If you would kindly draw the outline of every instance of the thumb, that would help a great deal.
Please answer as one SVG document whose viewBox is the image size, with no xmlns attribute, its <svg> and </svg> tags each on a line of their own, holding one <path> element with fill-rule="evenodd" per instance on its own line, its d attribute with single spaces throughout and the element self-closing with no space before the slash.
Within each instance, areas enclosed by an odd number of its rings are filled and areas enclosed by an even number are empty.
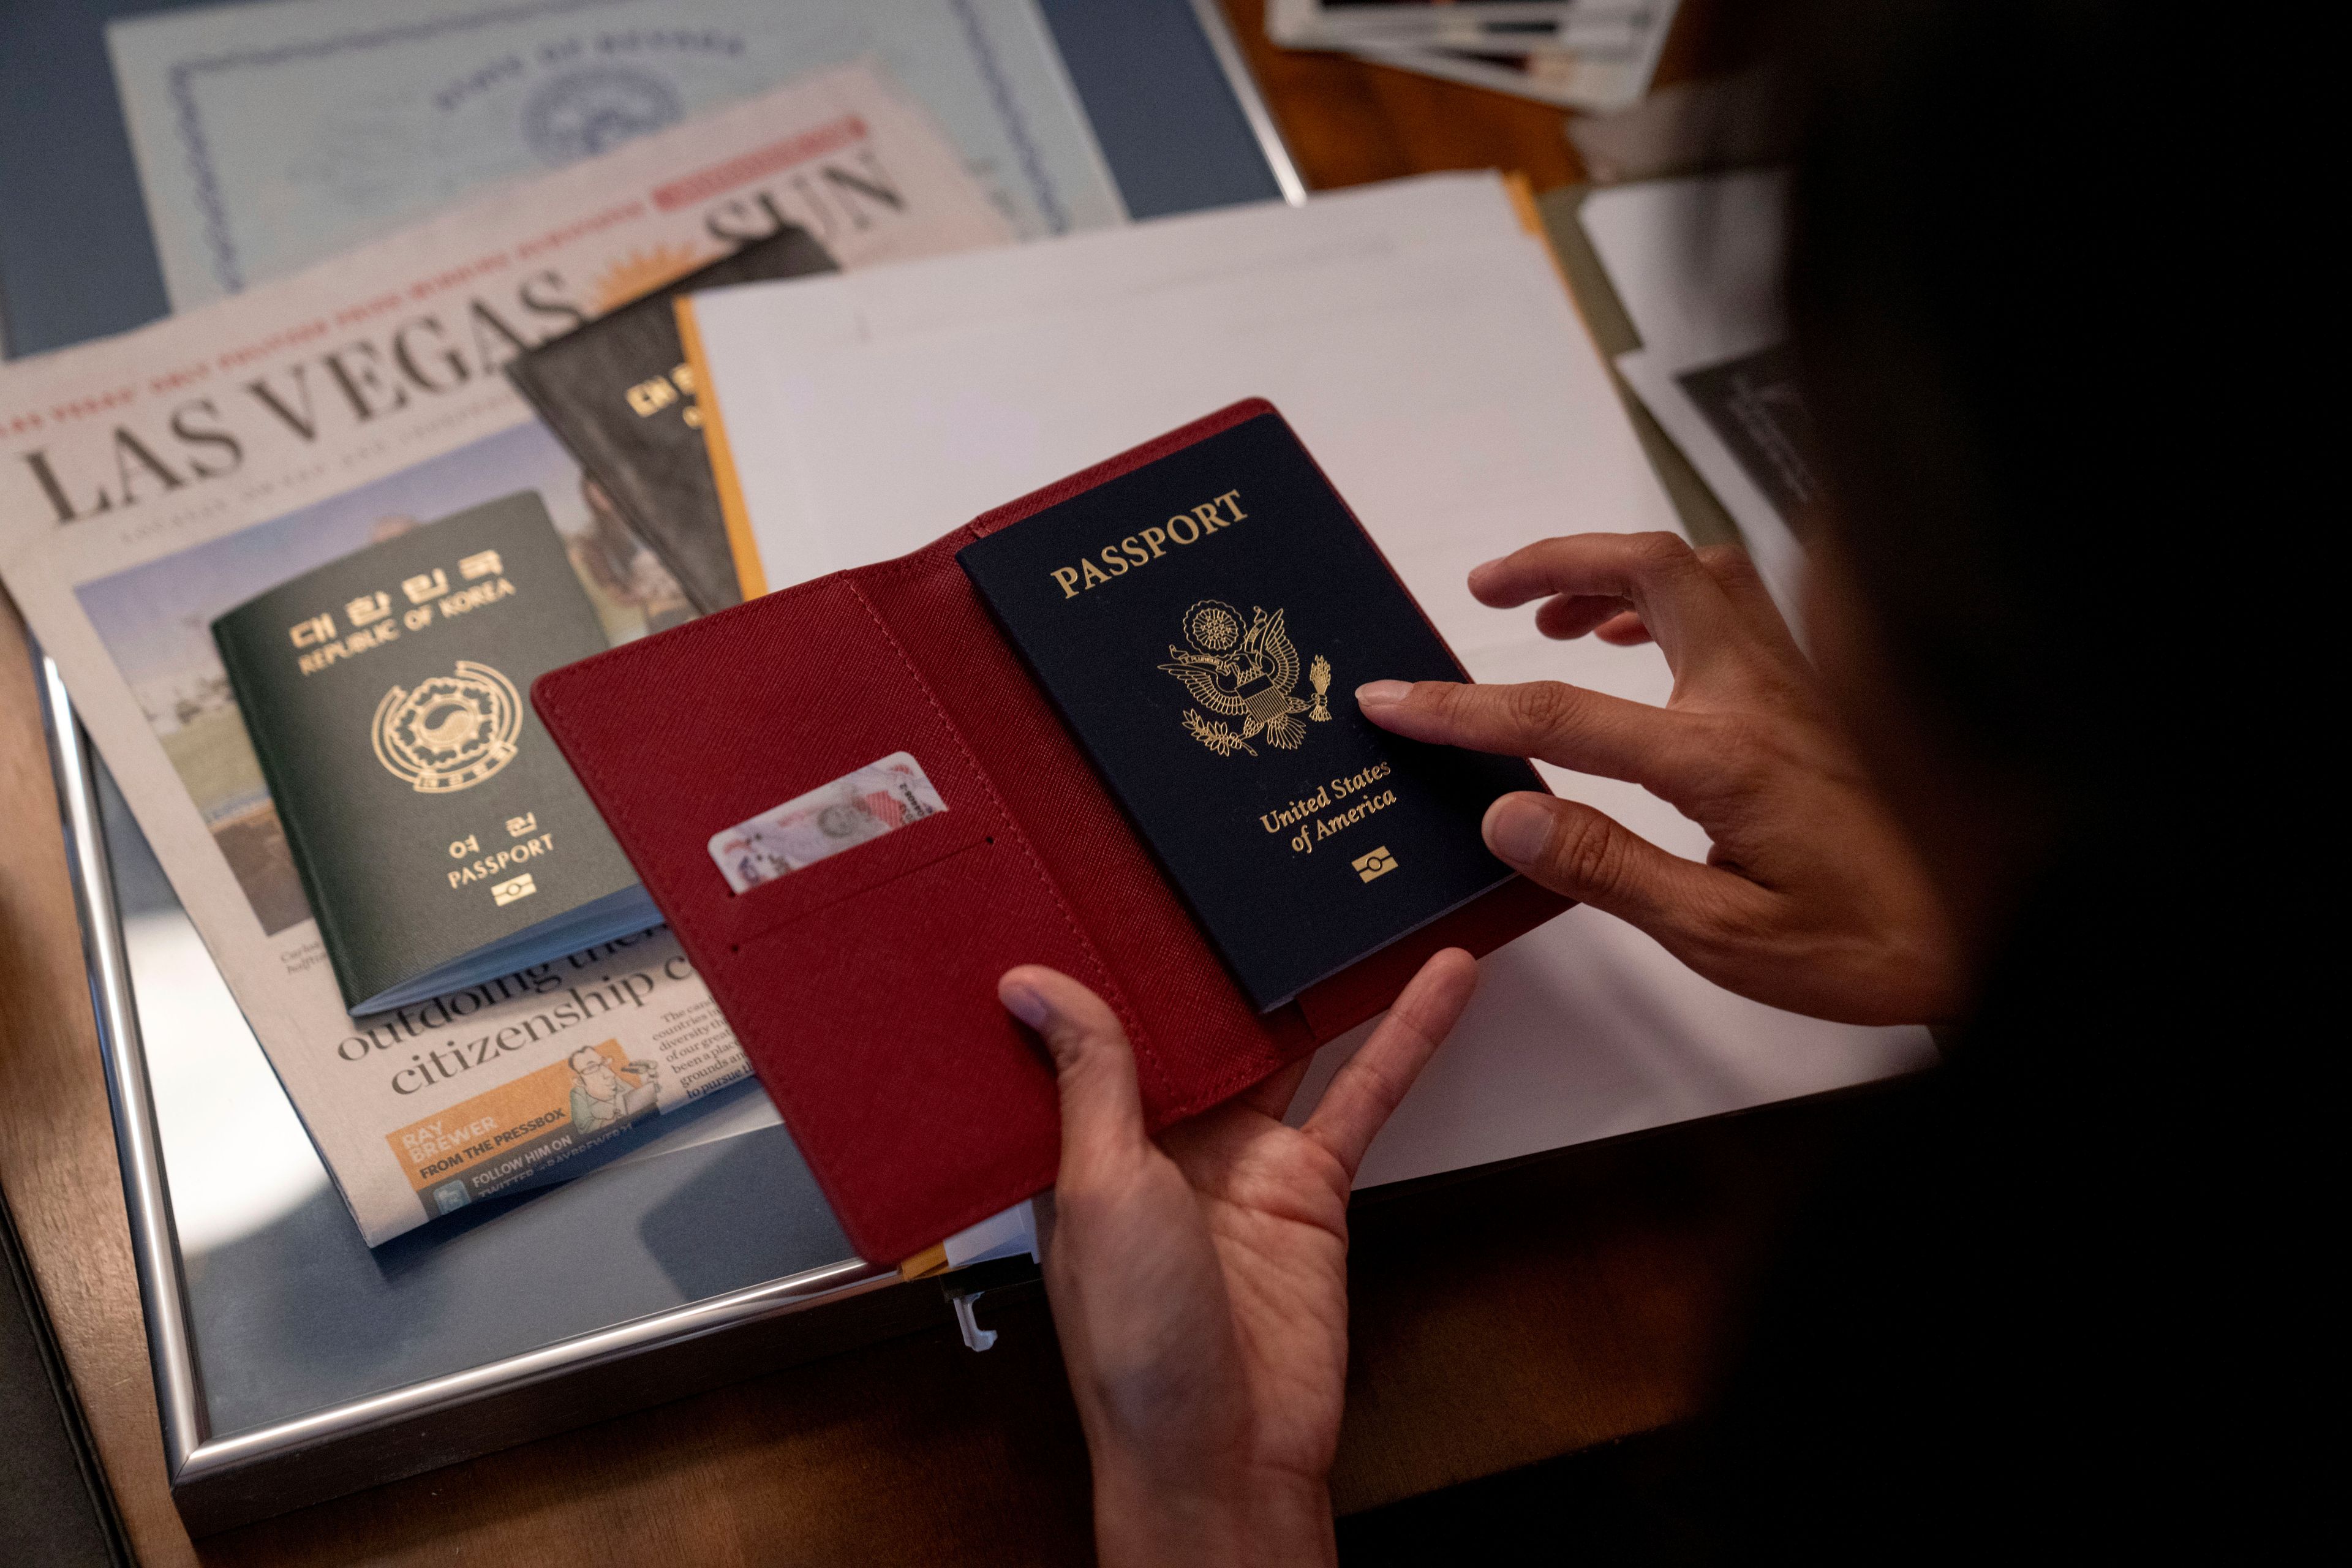
<svg viewBox="0 0 2352 1568">
<path fill-rule="evenodd" d="M 1675 951 L 1685 952 L 1728 896 L 1753 887 L 1728 873 L 1664 851 L 1591 806 L 1542 794 L 1524 792 L 1505 795 L 1490 805 L 1483 823 L 1484 839 L 1493 854 L 1542 886 L 1627 921 Z"/>
<path fill-rule="evenodd" d="M 1007 972 L 1000 980 L 999 995 L 1005 1007 L 1041 1036 L 1055 1064 L 1062 1113 L 1063 1175 L 1066 1181 L 1074 1163 L 1117 1156 L 1148 1146 L 1133 1052 L 1116 1015 L 1099 996 L 1076 979 L 1043 965 L 1024 965 Z"/>
</svg>

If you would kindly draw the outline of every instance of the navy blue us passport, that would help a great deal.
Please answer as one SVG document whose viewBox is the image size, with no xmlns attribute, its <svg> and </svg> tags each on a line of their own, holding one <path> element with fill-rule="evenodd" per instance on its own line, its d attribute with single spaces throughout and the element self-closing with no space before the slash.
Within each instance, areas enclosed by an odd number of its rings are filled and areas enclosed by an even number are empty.
<svg viewBox="0 0 2352 1568">
<path fill-rule="evenodd" d="M 1484 847 L 1479 824 L 1498 795 L 1545 787 L 1527 762 L 1410 742 L 1374 727 L 1360 714 L 1351 693 L 1369 679 L 1467 679 L 1465 672 L 1286 423 L 1269 411 L 1003 527 L 960 551 L 958 560 L 1254 1005 L 1265 1012 L 1514 876 Z"/>
</svg>

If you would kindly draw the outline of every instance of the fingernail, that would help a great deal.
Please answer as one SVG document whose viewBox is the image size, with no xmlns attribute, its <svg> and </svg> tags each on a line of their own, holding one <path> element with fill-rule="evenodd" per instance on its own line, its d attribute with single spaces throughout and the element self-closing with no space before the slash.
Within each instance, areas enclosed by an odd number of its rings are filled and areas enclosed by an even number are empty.
<svg viewBox="0 0 2352 1568">
<path fill-rule="evenodd" d="M 1529 864 L 1542 856 L 1551 833 L 1551 814 L 1540 796 L 1523 793 L 1503 795 L 1490 806 L 1485 823 L 1485 839 L 1491 850 L 1500 858 L 1515 864 Z"/>
<path fill-rule="evenodd" d="M 1468 575 L 1472 578 L 1475 578 L 1500 565 L 1505 558 L 1497 558 L 1481 563 L 1472 568 Z"/>
<path fill-rule="evenodd" d="M 1360 685 L 1356 690 L 1355 697 L 1360 706 L 1391 705 L 1404 701 L 1411 692 L 1410 683 L 1395 680 L 1376 680 Z"/>
<path fill-rule="evenodd" d="M 1011 982 L 1000 985 L 1000 998 L 1008 1010 L 1032 1028 L 1041 1030 L 1053 1013 L 1045 996 L 1024 983 Z"/>
</svg>

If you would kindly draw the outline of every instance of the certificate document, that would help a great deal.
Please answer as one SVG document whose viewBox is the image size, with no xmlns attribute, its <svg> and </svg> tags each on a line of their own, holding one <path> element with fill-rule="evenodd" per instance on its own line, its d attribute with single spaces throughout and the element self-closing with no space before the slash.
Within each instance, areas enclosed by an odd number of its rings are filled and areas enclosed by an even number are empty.
<svg viewBox="0 0 2352 1568">
<path fill-rule="evenodd" d="M 110 24 L 108 40 L 168 296 L 179 311 L 299 268 L 409 223 L 486 184 L 543 172 L 822 68 L 862 58 L 877 64 L 929 110 L 991 198 L 1022 237 L 1119 223 L 1125 210 L 1034 0 L 278 0 L 152 15 Z"/>
</svg>

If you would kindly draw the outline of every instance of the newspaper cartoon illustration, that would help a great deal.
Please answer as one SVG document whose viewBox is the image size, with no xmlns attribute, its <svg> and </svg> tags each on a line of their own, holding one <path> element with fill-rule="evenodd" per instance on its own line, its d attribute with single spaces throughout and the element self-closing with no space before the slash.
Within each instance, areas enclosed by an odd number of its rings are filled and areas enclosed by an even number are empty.
<svg viewBox="0 0 2352 1568">
<path fill-rule="evenodd" d="M 594 1134 L 650 1107 L 658 1097 L 658 1064 L 648 1060 L 630 1060 L 618 1071 L 603 1053 L 592 1046 L 572 1052 L 568 1062 L 575 1077 L 569 1097 L 572 1126 L 582 1134 Z M 624 1071 L 637 1081 L 630 1083 L 622 1077 Z"/>
</svg>

